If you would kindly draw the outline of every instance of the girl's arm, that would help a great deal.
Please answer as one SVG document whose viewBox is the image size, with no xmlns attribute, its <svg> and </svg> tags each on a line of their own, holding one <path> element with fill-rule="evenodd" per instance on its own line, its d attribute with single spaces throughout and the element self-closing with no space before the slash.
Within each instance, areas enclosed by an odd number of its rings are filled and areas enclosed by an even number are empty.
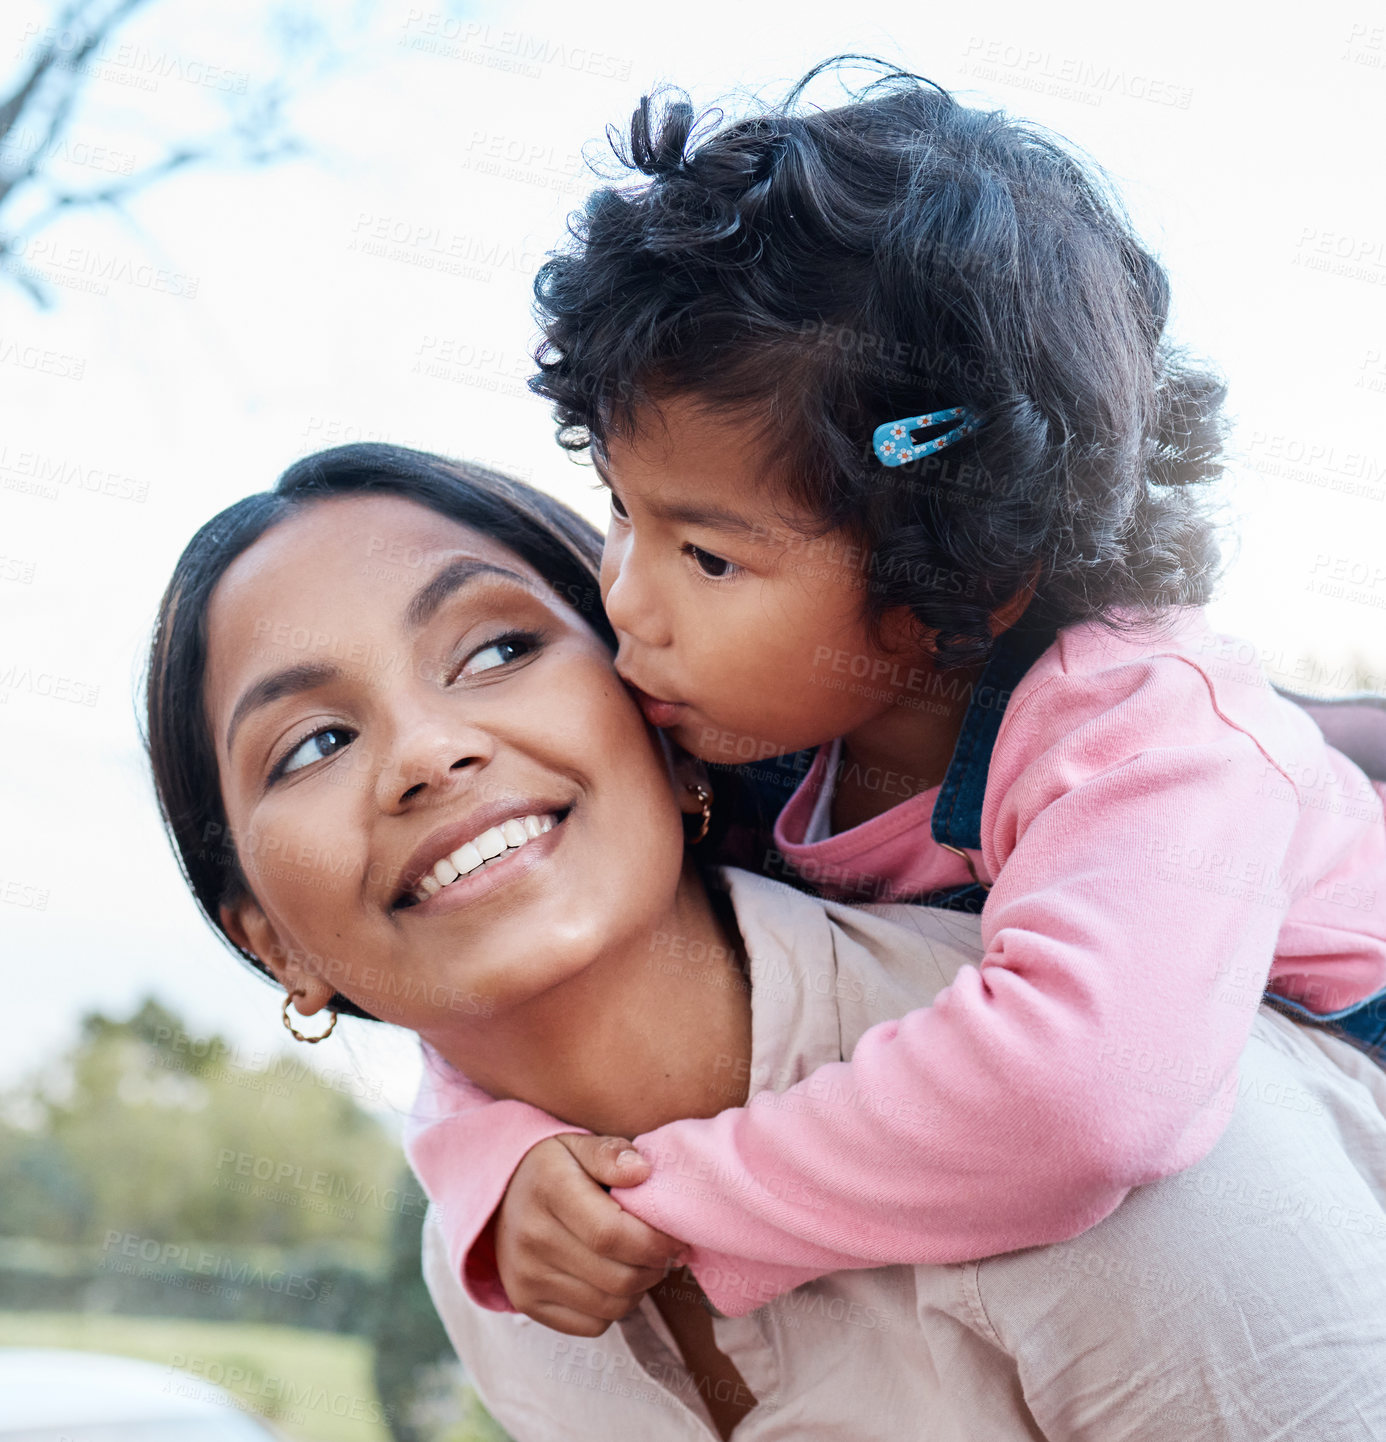
<svg viewBox="0 0 1386 1442">
<path fill-rule="evenodd" d="M 957 1262 L 1071 1238 L 1110 1214 L 1133 1187 L 1185 1169 L 1212 1149 L 1236 1097 L 1236 1064 L 1249 1033 L 1287 906 L 1285 887 L 1300 801 L 1288 777 L 1249 733 L 1225 717 L 1201 671 L 1183 660 L 1159 656 L 1099 677 L 1057 675 L 1014 705 L 998 740 L 983 826 L 985 868 L 996 880 L 982 915 L 984 960 L 964 968 L 931 1006 L 865 1032 L 848 1062 L 827 1065 L 780 1097 L 768 1092 L 711 1119 L 678 1121 L 636 1140 L 655 1169 L 646 1183 L 615 1195 L 642 1220 L 692 1244 L 689 1262 L 714 1305 L 737 1316 L 809 1278 L 841 1267 Z M 1364 959 L 1381 981 L 1384 950 Z"/>
<path fill-rule="evenodd" d="M 424 1076 L 404 1140 L 409 1161 L 431 1201 L 451 1264 L 473 1302 L 492 1311 L 520 1311 L 547 1326 L 572 1335 L 595 1336 L 628 1311 L 664 1273 L 683 1247 L 622 1210 L 610 1197 L 607 1189 L 643 1181 L 649 1166 L 622 1138 L 598 1138 L 520 1102 L 494 1100 L 424 1045 Z"/>
<path fill-rule="evenodd" d="M 497 1100 L 475 1086 L 425 1044 L 423 1073 L 419 1094 L 405 1131 L 405 1150 L 411 1166 L 438 1214 L 450 1262 L 473 1301 L 491 1310 L 514 1311 L 497 1274 L 492 1220 L 517 1168 L 530 1149 L 550 1137 L 584 1130 L 562 1123 L 537 1108 L 512 1100 Z"/>
</svg>

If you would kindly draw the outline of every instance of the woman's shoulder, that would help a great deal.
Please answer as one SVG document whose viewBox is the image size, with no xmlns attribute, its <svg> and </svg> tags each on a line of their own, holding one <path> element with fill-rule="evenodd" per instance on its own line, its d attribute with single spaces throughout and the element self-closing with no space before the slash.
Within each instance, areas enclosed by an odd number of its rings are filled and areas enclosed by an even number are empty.
<svg viewBox="0 0 1386 1442">
<path fill-rule="evenodd" d="M 979 916 L 940 908 L 902 904 L 856 905 L 830 901 L 765 877 L 731 867 L 719 868 L 718 879 L 729 895 L 750 962 L 752 996 L 811 994 L 836 1005 L 844 1052 L 849 1055 L 857 1037 L 872 1026 L 930 1004 L 966 964 L 978 965 L 984 953 Z"/>
<path fill-rule="evenodd" d="M 1187 1170 L 1134 1189 L 1108 1217 L 1068 1241 L 982 1260 L 964 1267 L 993 1341 L 1019 1362 L 1040 1427 L 1074 1436 L 1106 1436 L 1112 1417 L 1122 1418 L 1122 1436 L 1250 1438 L 1278 1434 L 1366 1438 L 1386 1423 L 1386 1397 L 1379 1392 L 1381 1329 L 1386 1321 L 1386 1090 L 1342 1043 L 1327 1051 L 1314 1036 L 1262 1007 L 1238 1067 L 1225 1088 L 1207 1087 L 1209 1105 L 1231 1107 L 1229 1126 L 1207 1156 Z M 1292 1387 L 1266 1370 L 1267 1356 L 1291 1356 Z M 1333 1338 L 1327 1350 L 1286 1349 L 1286 1338 Z M 1094 1401 L 1082 1428 L 1068 1411 L 1085 1395 Z M 1133 1101 L 1140 1100 L 1137 1084 L 1182 1085 L 1132 1075 Z"/>
<path fill-rule="evenodd" d="M 889 952 L 915 938 L 927 937 L 968 948 L 980 934 L 980 921 L 976 915 L 948 909 L 914 904 L 855 904 L 833 901 L 774 879 L 733 866 L 713 868 L 709 881 L 727 893 L 739 923 L 759 935 L 772 928 L 789 942 L 797 933 L 827 930 L 832 933 L 861 938 L 874 949 Z"/>
</svg>

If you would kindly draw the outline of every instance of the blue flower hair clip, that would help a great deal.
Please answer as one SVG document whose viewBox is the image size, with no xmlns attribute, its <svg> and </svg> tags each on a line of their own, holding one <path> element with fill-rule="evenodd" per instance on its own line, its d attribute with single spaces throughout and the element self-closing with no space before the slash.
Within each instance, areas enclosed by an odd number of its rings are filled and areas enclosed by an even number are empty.
<svg viewBox="0 0 1386 1442">
<path fill-rule="evenodd" d="M 882 423 L 873 433 L 873 448 L 877 457 L 884 466 L 893 467 L 928 456 L 973 434 L 981 425 L 980 419 L 964 407 L 956 407 Z M 961 424 L 932 439 L 917 443 L 910 440 L 913 432 L 959 419 Z"/>
</svg>

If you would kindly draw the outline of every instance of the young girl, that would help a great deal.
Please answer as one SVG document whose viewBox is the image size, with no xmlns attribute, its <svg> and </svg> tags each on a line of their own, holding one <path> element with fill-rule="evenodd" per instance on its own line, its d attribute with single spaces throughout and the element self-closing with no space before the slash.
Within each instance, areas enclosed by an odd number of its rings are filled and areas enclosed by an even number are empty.
<svg viewBox="0 0 1386 1442">
<path fill-rule="evenodd" d="M 1251 1020 L 1267 986 L 1306 1015 L 1345 1017 L 1386 986 L 1386 835 L 1380 793 L 1204 616 L 1218 553 L 1194 487 L 1218 473 L 1221 389 L 1165 344 L 1166 276 L 1090 173 L 1035 129 L 973 109 L 909 75 L 892 74 L 835 111 L 771 110 L 709 130 L 682 104 L 636 112 L 626 159 L 648 182 L 595 193 L 568 249 L 546 264 L 536 286 L 545 337 L 535 389 L 554 400 L 564 446 L 590 451 L 613 504 L 601 579 L 622 673 L 649 720 L 706 763 L 752 762 L 752 781 L 790 773 L 765 760 L 817 748 L 761 863 L 838 899 L 918 899 L 980 910 L 986 954 L 925 1008 L 870 1030 L 847 1062 L 707 1119 L 677 1122 L 635 1139 L 636 1157 L 551 1139 L 575 1129 L 515 1103 L 494 1105 L 445 1067 L 432 1067 L 410 1158 L 444 1217 L 450 1256 L 475 1300 L 594 1335 L 649 1281 L 586 1166 L 638 1218 L 681 1242 L 711 1302 L 734 1315 L 831 1268 L 967 1260 L 1072 1237 L 1108 1215 L 1132 1189 L 1204 1158 L 1225 1125 Z"/>
</svg>

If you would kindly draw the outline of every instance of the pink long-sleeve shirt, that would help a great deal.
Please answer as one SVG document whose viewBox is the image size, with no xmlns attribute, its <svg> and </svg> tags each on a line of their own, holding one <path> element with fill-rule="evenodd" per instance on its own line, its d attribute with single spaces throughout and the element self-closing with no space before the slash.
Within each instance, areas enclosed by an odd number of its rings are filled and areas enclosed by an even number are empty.
<svg viewBox="0 0 1386 1442">
<path fill-rule="evenodd" d="M 979 879 L 991 885 L 981 917 L 985 955 L 924 1008 L 863 1035 L 849 1062 L 829 1064 L 793 1087 L 762 1090 L 748 1106 L 670 1124 L 634 1140 L 654 1169 L 642 1186 L 612 1193 L 635 1216 L 691 1244 L 690 1265 L 715 1307 L 740 1316 L 789 1288 L 838 1268 L 964 1261 L 1071 1238 L 1111 1213 L 1132 1188 L 1185 1169 L 1206 1155 L 1223 1130 L 1237 1090 L 1237 1062 L 1265 987 L 1324 1015 L 1355 1005 L 1386 987 L 1386 790 L 1326 744 L 1311 719 L 1269 687 L 1249 646 L 1211 632 L 1201 611 L 1188 609 L 1156 633 L 1117 635 L 1096 623 L 1062 630 L 1009 696 L 987 774 L 979 850 L 963 858 L 933 842 L 929 826 L 937 789 L 916 795 L 859 827 L 814 843 L 802 840 L 827 770 L 822 753 L 775 826 L 785 859 L 830 895 L 913 896 Z M 520 1160 L 540 1139 L 577 1129 L 520 1102 L 493 1100 L 432 1057 L 407 1145 L 412 1165 L 438 1208 L 450 1256 L 476 1302 L 506 1310 L 488 1225 Z"/>
</svg>

